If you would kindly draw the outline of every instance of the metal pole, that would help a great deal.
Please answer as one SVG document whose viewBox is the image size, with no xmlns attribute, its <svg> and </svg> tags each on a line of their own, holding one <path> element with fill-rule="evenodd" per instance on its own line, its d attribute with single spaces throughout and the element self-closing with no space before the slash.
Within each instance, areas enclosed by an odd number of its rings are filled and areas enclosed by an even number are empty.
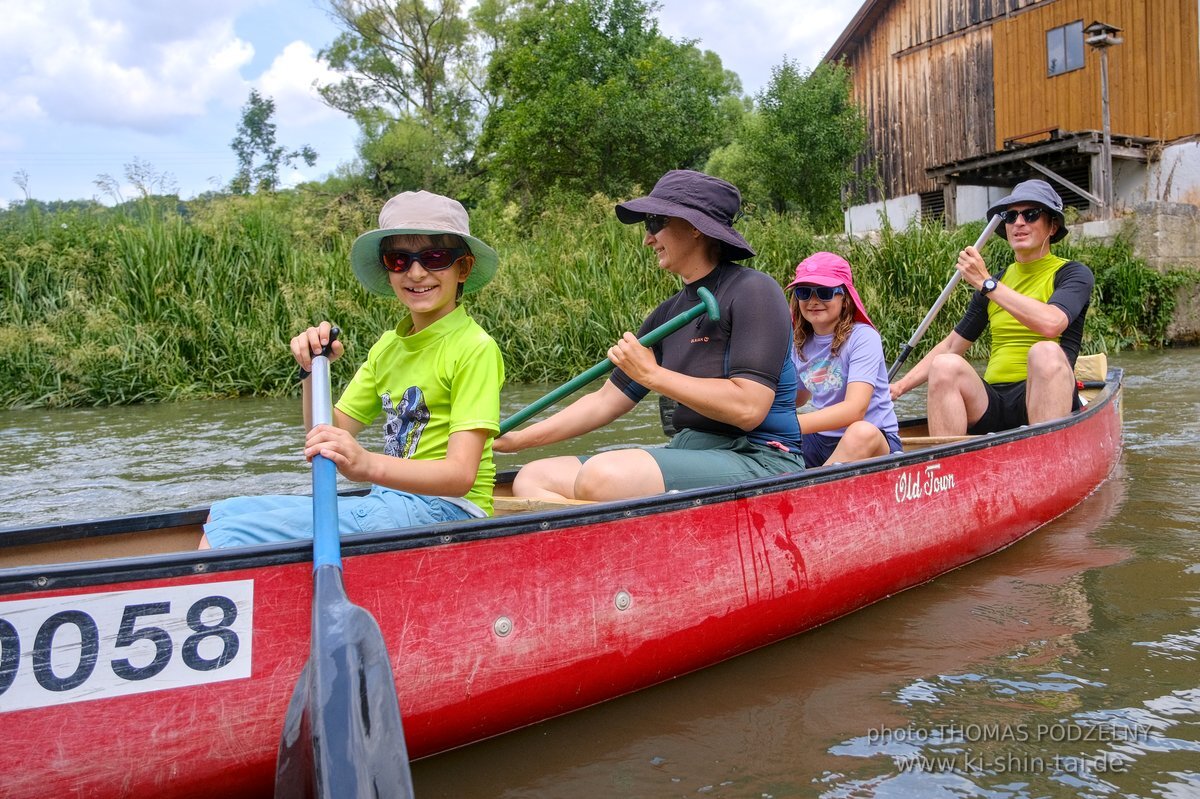
<svg viewBox="0 0 1200 799">
<path fill-rule="evenodd" d="M 1102 47 L 1100 51 L 1101 83 L 1102 115 L 1103 138 L 1102 145 L 1102 171 L 1103 177 L 1102 196 L 1104 204 L 1103 214 L 1105 219 L 1113 218 L 1114 179 L 1112 168 L 1111 134 L 1108 83 L 1107 52 L 1108 47 Z"/>
</svg>

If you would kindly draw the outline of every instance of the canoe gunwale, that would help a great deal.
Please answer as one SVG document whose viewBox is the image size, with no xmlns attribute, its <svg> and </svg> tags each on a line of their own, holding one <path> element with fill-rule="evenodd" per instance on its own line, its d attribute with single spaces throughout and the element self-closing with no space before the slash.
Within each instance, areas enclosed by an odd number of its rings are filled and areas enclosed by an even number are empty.
<svg viewBox="0 0 1200 799">
<path fill-rule="evenodd" d="M 1109 369 L 1104 390 L 1081 411 L 1059 419 L 870 460 L 762 478 L 735 485 L 716 486 L 626 500 L 580 505 L 484 519 L 445 523 L 415 531 L 365 533 L 343 538 L 343 558 L 546 532 L 717 504 L 906 467 L 1041 436 L 1085 422 L 1118 400 L 1124 370 L 1115 367 Z M 59 590 L 98 584 L 195 576 L 312 561 L 312 550 L 308 542 L 297 541 L 221 550 L 192 551 L 29 566 L 0 569 L 0 595 Z M 202 523 L 208 507 L 196 508 L 22 528 L 0 528 L 0 549 Z M 901 421 L 901 427 L 923 424 L 923 419 Z"/>
</svg>

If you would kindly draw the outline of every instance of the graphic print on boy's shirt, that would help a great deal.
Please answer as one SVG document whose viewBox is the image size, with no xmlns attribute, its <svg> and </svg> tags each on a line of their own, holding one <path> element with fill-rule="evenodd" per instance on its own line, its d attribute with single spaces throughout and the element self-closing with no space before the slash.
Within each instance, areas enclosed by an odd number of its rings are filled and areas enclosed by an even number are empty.
<svg viewBox="0 0 1200 799">
<path fill-rule="evenodd" d="M 390 393 L 384 393 L 381 399 L 383 409 L 387 416 L 384 428 L 385 436 L 385 455 L 410 459 L 415 455 L 422 434 L 430 421 L 431 415 L 420 387 L 412 386 L 405 390 L 398 405 L 394 407 Z"/>
</svg>

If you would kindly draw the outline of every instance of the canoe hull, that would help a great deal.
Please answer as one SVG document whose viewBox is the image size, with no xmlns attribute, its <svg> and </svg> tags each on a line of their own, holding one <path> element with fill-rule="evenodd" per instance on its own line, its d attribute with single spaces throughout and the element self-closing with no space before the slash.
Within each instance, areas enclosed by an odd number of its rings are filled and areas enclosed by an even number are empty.
<svg viewBox="0 0 1200 799">
<path fill-rule="evenodd" d="M 881 461 L 740 486 L 472 523 L 404 537 L 348 539 L 343 549 L 346 592 L 379 621 L 392 658 L 410 755 L 420 758 L 628 693 L 794 635 L 1006 547 L 1076 505 L 1102 482 L 1117 463 L 1121 448 L 1119 371 L 1100 400 L 1070 420 Z M 264 795 L 270 791 L 282 719 L 296 679 L 308 655 L 312 566 L 298 550 L 275 548 L 268 553 L 137 559 L 88 567 L 0 570 L 0 614 L 14 634 L 0 624 L 0 690 L 14 647 L 21 651 L 8 688 L 0 691 L 0 790 L 5 796 Z"/>
</svg>

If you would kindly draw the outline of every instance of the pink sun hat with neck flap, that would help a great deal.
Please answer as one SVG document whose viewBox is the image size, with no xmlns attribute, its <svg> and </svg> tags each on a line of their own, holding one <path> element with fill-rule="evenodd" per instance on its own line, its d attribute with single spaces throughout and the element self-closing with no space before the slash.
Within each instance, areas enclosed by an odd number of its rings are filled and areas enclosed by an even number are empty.
<svg viewBox="0 0 1200 799">
<path fill-rule="evenodd" d="M 855 309 L 855 319 L 874 328 L 875 326 L 866 312 L 863 304 L 853 284 L 850 266 L 846 260 L 832 252 L 816 252 L 797 264 L 794 280 L 786 286 L 786 290 L 790 290 L 799 285 L 809 285 L 829 287 L 844 286 L 847 294 L 853 302 Z"/>
</svg>

